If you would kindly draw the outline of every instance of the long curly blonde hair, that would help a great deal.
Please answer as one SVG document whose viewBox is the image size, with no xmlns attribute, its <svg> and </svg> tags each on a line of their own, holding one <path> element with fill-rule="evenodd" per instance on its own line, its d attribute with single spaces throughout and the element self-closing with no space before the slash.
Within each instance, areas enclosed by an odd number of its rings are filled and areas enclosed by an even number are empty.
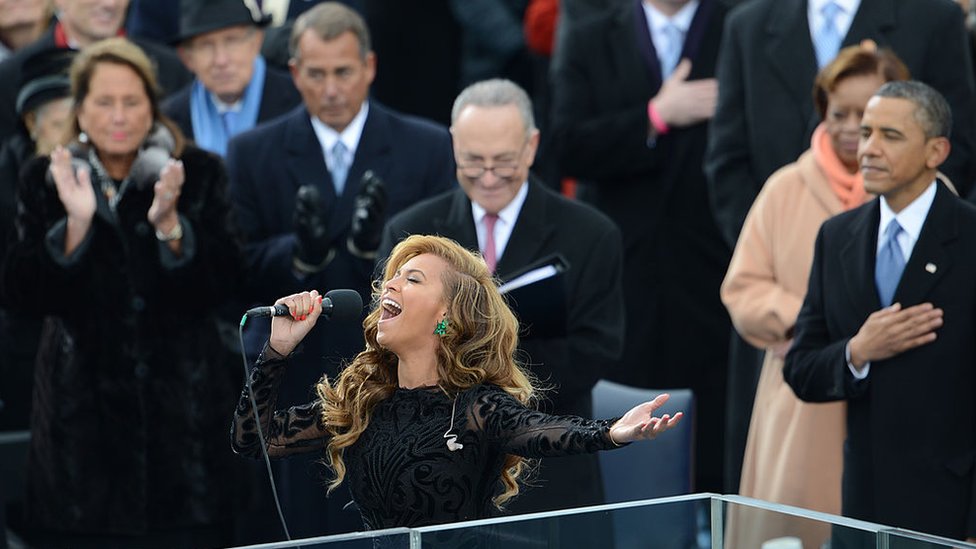
<svg viewBox="0 0 976 549">
<path fill-rule="evenodd" d="M 449 322 L 447 333 L 438 340 L 437 359 L 439 385 L 451 396 L 478 384 L 494 384 L 525 404 L 533 404 L 535 392 L 530 376 L 518 366 L 515 357 L 518 341 L 518 322 L 496 286 L 482 258 L 449 239 L 436 236 L 412 235 L 401 242 L 393 249 L 385 266 L 384 281 L 389 280 L 402 265 L 412 258 L 424 254 L 431 254 L 444 260 L 449 267 L 441 278 Z M 377 344 L 377 326 L 381 313 L 378 301 L 384 284 L 375 281 L 373 286 L 372 311 L 363 322 L 366 347 L 339 375 L 334 385 L 324 376 L 317 385 L 316 391 L 323 404 L 323 423 L 331 435 L 327 450 L 327 461 L 336 476 L 327 486 L 329 493 L 342 483 L 346 472 L 342 451 L 355 443 L 368 426 L 371 414 L 376 405 L 393 394 L 397 387 L 397 356 Z M 505 490 L 492 500 L 498 508 L 519 492 L 518 478 L 526 465 L 525 459 L 515 455 L 506 455 L 501 478 Z"/>
</svg>

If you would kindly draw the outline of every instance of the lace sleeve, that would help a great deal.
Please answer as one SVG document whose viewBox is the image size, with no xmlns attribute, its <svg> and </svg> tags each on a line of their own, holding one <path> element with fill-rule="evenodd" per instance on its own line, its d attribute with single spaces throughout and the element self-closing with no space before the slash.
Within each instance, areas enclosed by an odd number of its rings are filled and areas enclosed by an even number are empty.
<svg viewBox="0 0 976 549">
<path fill-rule="evenodd" d="M 588 453 L 616 448 L 615 444 L 609 439 L 609 430 L 616 420 L 590 420 L 575 416 L 556 416 L 529 409 L 502 390 L 495 388 L 487 390 L 476 398 L 469 412 L 476 428 L 484 432 L 487 437 L 498 442 L 504 452 L 528 458 L 537 458 Z"/>
<path fill-rule="evenodd" d="M 273 412 L 278 396 L 278 389 L 288 360 L 266 345 L 250 374 L 250 382 L 256 401 L 269 456 L 275 458 L 323 449 L 328 441 L 328 435 L 321 423 L 321 406 L 318 400 L 299 406 Z M 252 405 L 245 385 L 235 411 L 231 432 L 232 444 L 235 452 L 253 458 L 261 457 L 260 443 Z"/>
</svg>

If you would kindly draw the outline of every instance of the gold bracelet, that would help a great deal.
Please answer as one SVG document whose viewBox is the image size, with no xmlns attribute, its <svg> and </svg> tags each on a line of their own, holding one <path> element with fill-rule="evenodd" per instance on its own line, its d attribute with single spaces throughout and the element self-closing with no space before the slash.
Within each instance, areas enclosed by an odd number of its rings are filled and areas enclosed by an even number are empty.
<svg viewBox="0 0 976 549">
<path fill-rule="evenodd" d="M 611 442 L 618 448 L 624 446 L 621 444 L 617 443 L 614 439 L 612 435 L 612 429 L 608 429 L 608 437 Z"/>
</svg>

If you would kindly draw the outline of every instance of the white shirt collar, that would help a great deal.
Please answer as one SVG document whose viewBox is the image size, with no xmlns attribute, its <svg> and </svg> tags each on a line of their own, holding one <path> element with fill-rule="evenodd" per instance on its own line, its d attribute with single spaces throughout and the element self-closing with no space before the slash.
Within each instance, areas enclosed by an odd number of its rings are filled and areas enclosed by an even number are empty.
<svg viewBox="0 0 976 549">
<path fill-rule="evenodd" d="M 498 212 L 498 216 L 500 221 L 510 226 L 513 226 L 518 217 L 519 213 L 527 195 L 528 187 L 528 181 L 525 181 L 511 202 Z M 481 225 L 483 218 L 486 214 L 486 210 L 475 202 L 471 201 L 473 216 L 476 224 Z"/>
<path fill-rule="evenodd" d="M 310 117 L 312 126 L 316 136 L 325 154 L 327 160 L 330 156 L 330 152 L 340 139 L 347 149 L 347 155 L 354 156 L 363 131 L 369 108 L 368 101 L 364 101 L 361 108 L 344 130 L 340 133 L 328 126 L 315 116 Z"/>
<path fill-rule="evenodd" d="M 877 250 L 883 243 L 883 236 L 891 220 L 896 218 L 903 231 L 898 241 L 905 258 L 909 257 L 918 239 L 936 194 L 937 186 L 934 180 L 923 193 L 902 210 L 896 214 L 891 209 L 884 197 L 880 197 L 880 215 Z"/>
<path fill-rule="evenodd" d="M 664 26 L 670 23 L 686 34 L 690 28 L 693 19 L 701 0 L 692 0 L 680 9 L 675 15 L 668 17 L 646 1 L 641 4 L 644 10 L 653 39 L 653 37 L 661 33 Z"/>
<path fill-rule="evenodd" d="M 231 104 L 226 103 L 220 100 L 218 96 L 209 91 L 208 93 L 217 110 L 218 114 L 222 114 L 226 112 L 240 112 L 243 106 L 243 100 L 240 99 Z"/>
</svg>

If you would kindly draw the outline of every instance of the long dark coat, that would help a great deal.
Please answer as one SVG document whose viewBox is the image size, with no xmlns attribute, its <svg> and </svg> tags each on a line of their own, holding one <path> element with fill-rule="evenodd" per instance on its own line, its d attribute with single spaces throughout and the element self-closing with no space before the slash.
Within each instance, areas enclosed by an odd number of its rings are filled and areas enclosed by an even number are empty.
<svg viewBox="0 0 976 549">
<path fill-rule="evenodd" d="M 234 460 L 226 440 L 229 410 L 233 409 L 241 372 L 228 363 L 216 330 L 213 311 L 234 288 L 240 254 L 228 217 L 225 172 L 217 156 L 189 147 L 182 156 L 187 177 L 178 204 L 184 230 L 182 258 L 166 253 L 145 217 L 153 196 L 152 185 L 142 190 L 133 186 L 121 196 L 115 216 L 97 186 L 98 208 L 85 242 L 67 259 L 63 253 L 65 211 L 53 184 L 45 181 L 49 158 L 36 158 L 24 171 L 19 190 L 18 240 L 11 246 L 3 270 L 3 290 L 12 309 L 27 309 L 47 316 L 38 353 L 27 484 L 27 515 L 32 525 L 45 529 L 117 534 L 213 523 L 230 512 L 233 493 L 228 484 Z"/>
</svg>

